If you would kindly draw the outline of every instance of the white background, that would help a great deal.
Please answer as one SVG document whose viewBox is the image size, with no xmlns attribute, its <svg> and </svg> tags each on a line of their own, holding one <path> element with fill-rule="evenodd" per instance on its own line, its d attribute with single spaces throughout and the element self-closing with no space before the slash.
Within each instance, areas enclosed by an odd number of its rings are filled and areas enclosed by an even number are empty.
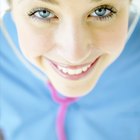
<svg viewBox="0 0 140 140">
<path fill-rule="evenodd" d="M 140 0 L 134 0 L 134 2 L 140 9 Z"/>
</svg>

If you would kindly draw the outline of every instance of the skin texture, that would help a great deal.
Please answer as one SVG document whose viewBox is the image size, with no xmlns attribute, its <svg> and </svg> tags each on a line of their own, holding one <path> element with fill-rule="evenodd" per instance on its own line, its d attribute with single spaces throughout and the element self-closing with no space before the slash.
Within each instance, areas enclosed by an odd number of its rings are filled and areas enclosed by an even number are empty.
<svg viewBox="0 0 140 140">
<path fill-rule="evenodd" d="M 22 51 L 26 58 L 44 72 L 57 90 L 65 96 L 70 97 L 77 97 L 85 95 L 89 93 L 95 86 L 97 82 L 101 75 L 104 71 L 120 54 L 124 48 L 127 35 L 128 26 L 129 8 L 130 5 L 129 0 L 117 1 L 119 0 L 104 0 L 96 2 L 94 0 L 93 2 L 86 0 L 57 0 L 57 3 L 52 3 L 39 1 L 29 0 L 14 0 L 12 3 L 12 13 L 17 29 L 19 39 L 19 43 Z M 100 55 L 100 57 L 94 68 L 85 76 L 77 80 L 73 80 L 65 78 L 60 75 L 53 69 L 48 60 L 55 62 L 59 65 L 68 66 L 77 66 L 86 64 L 94 62 Z M 104 18 L 101 19 L 95 15 L 95 10 L 102 5 L 108 5 L 112 8 L 114 13 L 111 17 Z M 31 10 L 41 8 L 48 8 L 51 13 L 49 20 L 40 18 L 38 12 L 31 16 Z M 110 12 L 110 9 L 107 11 Z"/>
</svg>

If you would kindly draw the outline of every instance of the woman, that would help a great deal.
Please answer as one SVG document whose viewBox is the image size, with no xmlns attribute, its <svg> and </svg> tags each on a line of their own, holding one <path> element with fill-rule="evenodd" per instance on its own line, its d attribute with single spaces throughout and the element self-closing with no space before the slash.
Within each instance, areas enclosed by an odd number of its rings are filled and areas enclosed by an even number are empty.
<svg viewBox="0 0 140 140">
<path fill-rule="evenodd" d="M 2 86 L 3 99 L 2 114 L 2 126 L 6 140 L 43 140 L 47 139 L 52 140 L 86 140 L 119 140 L 138 140 L 140 136 L 140 86 L 139 67 L 140 49 L 138 49 L 140 32 L 140 24 L 138 10 L 131 11 L 131 2 L 128 0 L 123 1 L 113 0 L 94 0 L 90 1 L 84 0 L 69 1 L 63 0 L 40 0 L 36 1 L 30 0 L 12 0 L 10 4 L 11 15 L 7 14 L 3 20 L 2 29 L 4 33 L 7 27 L 8 33 L 5 38 L 2 33 L 1 38 L 3 42 L 1 52 L 2 68 L 1 76 L 3 81 Z M 16 50 L 22 51 L 18 58 L 11 52 L 10 48 L 6 48 L 7 44 L 7 38 L 12 46 L 17 46 Z M 41 81 L 32 74 L 34 72 L 43 74 L 48 82 Z M 29 72 L 19 61 L 19 57 L 25 64 L 29 66 L 32 72 Z M 67 112 L 65 123 L 64 122 L 66 110 Z M 12 37 L 12 43 L 9 36 L 9 33 Z M 58 96 L 57 90 L 60 94 Z"/>
</svg>

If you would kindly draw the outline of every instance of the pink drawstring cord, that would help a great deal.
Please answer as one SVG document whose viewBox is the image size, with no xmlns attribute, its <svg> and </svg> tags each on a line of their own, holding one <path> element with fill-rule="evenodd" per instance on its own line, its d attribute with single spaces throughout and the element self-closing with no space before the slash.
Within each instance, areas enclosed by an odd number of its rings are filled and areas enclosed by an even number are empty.
<svg viewBox="0 0 140 140">
<path fill-rule="evenodd" d="M 58 93 L 57 92 L 53 86 L 49 81 L 48 84 L 48 85 L 51 91 L 53 100 L 56 102 L 60 104 L 60 108 L 59 109 L 57 118 L 56 123 L 56 129 L 58 137 L 59 140 L 66 140 L 66 136 L 64 128 L 65 117 L 68 106 L 72 103 L 78 100 L 76 99 L 78 98 L 72 98 L 66 97 L 68 98 L 63 98 L 59 97 Z"/>
</svg>

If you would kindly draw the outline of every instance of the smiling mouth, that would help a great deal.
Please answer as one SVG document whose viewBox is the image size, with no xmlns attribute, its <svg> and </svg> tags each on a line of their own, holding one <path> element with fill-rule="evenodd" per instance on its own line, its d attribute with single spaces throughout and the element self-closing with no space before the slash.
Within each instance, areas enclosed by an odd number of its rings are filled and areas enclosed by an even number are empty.
<svg viewBox="0 0 140 140">
<path fill-rule="evenodd" d="M 76 66 L 63 66 L 59 64 L 47 59 L 52 67 L 55 71 L 56 72 L 61 76 L 64 78 L 71 80 L 78 80 L 84 77 L 89 74 L 92 69 L 94 68 L 100 57 L 98 57 L 94 62 L 87 64 Z"/>
</svg>

